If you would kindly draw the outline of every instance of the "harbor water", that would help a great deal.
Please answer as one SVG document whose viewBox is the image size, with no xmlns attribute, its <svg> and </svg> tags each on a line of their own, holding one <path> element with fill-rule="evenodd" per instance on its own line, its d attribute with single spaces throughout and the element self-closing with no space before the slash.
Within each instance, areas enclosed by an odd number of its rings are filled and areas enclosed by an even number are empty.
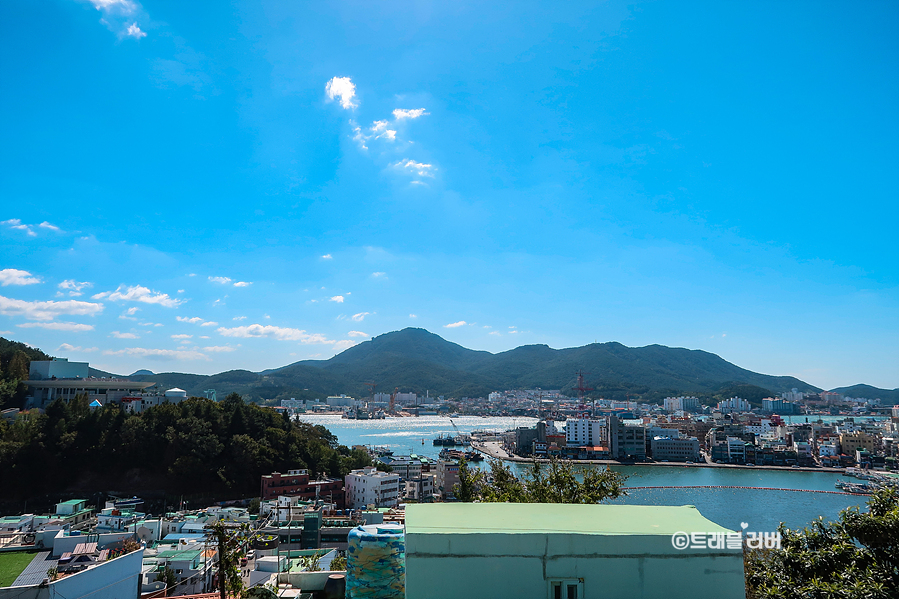
<svg viewBox="0 0 899 599">
<path fill-rule="evenodd" d="M 853 481 L 833 473 L 780 470 L 647 465 L 643 466 L 612 466 L 615 470 L 627 476 L 626 487 L 657 487 L 647 489 L 631 488 L 626 496 L 609 502 L 638 505 L 694 505 L 709 519 L 730 529 L 739 530 L 743 522 L 747 523 L 751 531 L 772 531 L 782 522 L 790 528 L 801 528 L 820 516 L 834 520 L 842 509 L 858 506 L 864 507 L 866 496 L 834 493 L 836 480 Z M 478 431 L 501 431 L 521 426 L 534 426 L 537 419 L 504 417 L 488 418 L 465 416 L 454 418 L 431 416 L 374 420 L 349 420 L 337 415 L 301 415 L 301 420 L 326 427 L 346 446 L 367 445 L 387 447 L 397 455 L 415 455 L 436 458 L 442 448 L 432 444 L 436 436 Z M 520 474 L 526 470 L 527 464 L 512 464 L 513 470 Z M 706 486 L 732 488 L 690 488 Z"/>
</svg>

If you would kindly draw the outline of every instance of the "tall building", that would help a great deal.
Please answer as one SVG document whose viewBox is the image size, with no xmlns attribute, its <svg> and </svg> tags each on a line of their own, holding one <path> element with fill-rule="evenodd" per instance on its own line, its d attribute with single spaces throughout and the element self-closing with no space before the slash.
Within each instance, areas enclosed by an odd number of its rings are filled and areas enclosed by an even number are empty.
<svg viewBox="0 0 899 599">
<path fill-rule="evenodd" d="M 700 409 L 699 399 L 697 397 L 689 396 L 683 396 L 679 397 L 668 397 L 663 400 L 663 406 L 666 411 L 671 412 L 681 411 L 694 412 Z"/>
<path fill-rule="evenodd" d="M 747 412 L 751 411 L 751 406 L 749 402 L 738 397 L 734 397 L 720 402 L 716 405 L 716 410 L 723 413 L 734 412 Z"/>
<path fill-rule="evenodd" d="M 605 420 L 601 419 L 575 418 L 566 420 L 566 444 L 570 447 L 598 446 L 602 445 L 604 440 Z"/>
</svg>

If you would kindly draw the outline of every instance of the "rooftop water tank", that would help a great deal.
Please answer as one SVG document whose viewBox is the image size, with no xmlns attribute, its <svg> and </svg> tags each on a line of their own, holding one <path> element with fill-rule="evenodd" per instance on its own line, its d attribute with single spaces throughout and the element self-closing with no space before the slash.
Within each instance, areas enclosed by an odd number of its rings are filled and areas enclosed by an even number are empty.
<svg viewBox="0 0 899 599">
<path fill-rule="evenodd" d="M 173 388 L 165 391 L 164 396 L 167 397 L 182 397 L 186 398 L 188 393 L 184 390 L 179 388 Z"/>
<path fill-rule="evenodd" d="M 396 525 L 370 525 L 356 527 L 348 534 L 346 597 L 350 599 L 405 599 L 405 548 L 403 527 Z"/>
</svg>

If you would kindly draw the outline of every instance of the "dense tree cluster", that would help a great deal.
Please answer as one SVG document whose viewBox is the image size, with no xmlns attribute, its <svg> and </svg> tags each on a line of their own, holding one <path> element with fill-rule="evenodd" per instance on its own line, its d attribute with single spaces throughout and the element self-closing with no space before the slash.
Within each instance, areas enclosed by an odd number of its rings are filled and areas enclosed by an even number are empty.
<svg viewBox="0 0 899 599">
<path fill-rule="evenodd" d="M 323 427 L 290 420 L 273 410 L 246 403 L 235 393 L 219 403 L 196 397 L 177 404 L 164 404 L 133 415 L 112 404 L 91 411 L 86 397 L 80 397 L 68 403 L 58 400 L 50 404 L 43 415 L 35 411 L 20 414 L 13 424 L 0 420 L 0 485 L 4 499 L 25 498 L 80 489 L 104 490 L 113 489 L 129 492 L 157 489 L 190 495 L 201 494 L 234 497 L 259 495 L 260 475 L 295 468 L 308 468 L 314 476 L 340 476 L 371 463 L 368 453 L 338 445 L 336 437 Z"/>
<path fill-rule="evenodd" d="M 454 488 L 456 498 L 463 502 L 480 501 L 488 502 L 539 503 L 594 504 L 626 494 L 622 486 L 627 477 L 607 468 L 589 466 L 575 470 L 571 462 L 552 459 L 547 466 L 535 460 L 523 478 L 516 477 L 509 466 L 498 460 L 490 460 L 490 472 L 470 469 L 464 460 L 460 463 L 459 474 L 460 483 Z"/>
<path fill-rule="evenodd" d="M 867 513 L 855 508 L 843 510 L 835 523 L 816 520 L 807 528 L 800 530 L 789 530 L 781 526 L 781 550 L 756 550 L 749 552 L 746 558 L 747 598 L 752 599 L 790 597 L 816 599 L 820 598 L 871 599 L 894 599 L 899 596 L 899 494 L 894 490 L 882 490 L 874 494 L 869 501 Z"/>
<path fill-rule="evenodd" d="M 48 360 L 52 358 L 39 350 L 18 342 L 0 338 L 0 408 L 21 405 L 26 393 L 26 386 L 21 382 L 28 379 L 30 360 Z"/>
</svg>

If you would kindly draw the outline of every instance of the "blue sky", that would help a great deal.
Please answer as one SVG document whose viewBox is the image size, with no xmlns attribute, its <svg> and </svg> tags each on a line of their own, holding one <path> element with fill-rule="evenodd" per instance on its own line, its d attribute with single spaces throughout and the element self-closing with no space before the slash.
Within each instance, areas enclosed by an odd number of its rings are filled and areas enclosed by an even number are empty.
<svg viewBox="0 0 899 599">
<path fill-rule="evenodd" d="M 421 326 L 468 347 L 497 351 L 535 342 L 564 347 L 614 340 L 633 346 L 655 343 L 710 351 L 756 372 L 794 375 L 826 389 L 860 382 L 899 388 L 899 193 L 899 7 L 894 3 L 771 3 L 181 2 L 114 0 L 57 0 L 0 5 L 0 116 L 4 142 L 0 148 L 0 328 L 6 336 L 122 374 L 138 369 L 211 373 L 234 368 L 261 370 L 308 358 L 326 358 L 373 335 L 410 326 Z"/>
</svg>

